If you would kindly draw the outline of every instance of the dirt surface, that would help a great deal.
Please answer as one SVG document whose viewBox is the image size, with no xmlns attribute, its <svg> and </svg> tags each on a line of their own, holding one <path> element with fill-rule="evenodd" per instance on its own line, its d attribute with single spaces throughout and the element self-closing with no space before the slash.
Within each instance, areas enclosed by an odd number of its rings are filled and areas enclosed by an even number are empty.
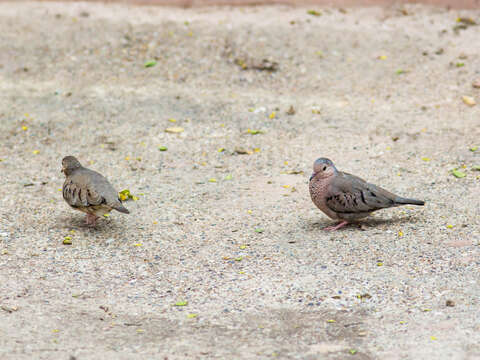
<svg viewBox="0 0 480 360">
<path fill-rule="evenodd" d="M 459 16 L 480 21 L 479 11 L 453 11 L 417 6 L 388 8 L 320 9 L 322 16 L 309 15 L 306 8 L 275 7 L 182 9 L 93 4 L 31 3 L 1 3 L 0 8 L 0 210 L 0 359 L 271 359 L 478 359 L 480 355 L 480 214 L 480 173 L 471 168 L 480 164 L 480 136 L 480 92 L 471 83 L 480 78 L 479 27 L 456 21 Z M 403 195 L 424 199 L 427 206 L 395 208 L 377 213 L 359 227 L 354 225 L 337 232 L 323 232 L 321 228 L 333 223 L 312 204 L 307 189 L 312 163 L 319 156 L 331 157 L 339 169 L 351 172 Z M 61 198 L 61 158 L 69 154 L 108 177 L 118 190 L 128 189 L 140 199 L 124 203 L 132 214 L 113 213 L 94 229 L 83 226 L 84 215 L 69 208 Z M 450 174 L 455 167 L 467 175 L 461 179 Z M 467 106 L 461 96 L 471 96 L 477 105 Z M 180 133 L 165 133 L 171 126 L 185 129 Z M 156 66 L 144 67 L 145 62 L 156 59 Z M 70 237 L 73 245 L 63 245 L 64 237 Z"/>
<path fill-rule="evenodd" d="M 398 6 L 402 4 L 419 4 L 458 9 L 480 9 L 480 0 L 85 0 L 90 2 L 119 3 L 126 5 L 150 5 L 190 7 L 199 7 L 215 5 L 242 6 L 274 5 L 305 6 L 333 6 L 338 7 L 381 6 L 385 7 Z M 79 0 L 66 0 L 64 1 L 77 2 Z M 44 1 L 53 1 L 51 0 L 41 0 Z M 25 0 L 16 0 L 20 2 Z"/>
</svg>

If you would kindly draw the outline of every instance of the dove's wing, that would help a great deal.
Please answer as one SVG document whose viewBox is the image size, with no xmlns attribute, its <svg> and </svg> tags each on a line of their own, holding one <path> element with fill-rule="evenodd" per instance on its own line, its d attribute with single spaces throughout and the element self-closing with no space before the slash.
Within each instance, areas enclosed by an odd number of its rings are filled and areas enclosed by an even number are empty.
<svg viewBox="0 0 480 360">
<path fill-rule="evenodd" d="M 338 172 L 334 177 L 330 185 L 326 199 L 326 204 L 328 208 L 337 213 L 353 214 L 358 213 L 366 213 L 381 209 L 400 205 L 395 202 L 397 196 L 375 185 L 371 184 L 356 176 L 346 173 Z"/>
<path fill-rule="evenodd" d="M 82 171 L 88 169 L 80 169 L 71 175 L 67 177 L 63 186 L 63 197 L 67 203 L 73 207 L 85 207 L 99 205 L 106 202 L 105 198 L 101 194 L 96 187 L 88 171 Z"/>
</svg>

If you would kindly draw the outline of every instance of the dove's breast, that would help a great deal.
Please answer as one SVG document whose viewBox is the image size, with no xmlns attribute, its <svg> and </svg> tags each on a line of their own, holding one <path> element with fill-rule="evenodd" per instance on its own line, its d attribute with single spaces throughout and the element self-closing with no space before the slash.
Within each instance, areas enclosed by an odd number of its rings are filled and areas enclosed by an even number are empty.
<svg viewBox="0 0 480 360">
<path fill-rule="evenodd" d="M 330 183 L 329 179 L 315 179 L 315 178 L 311 180 L 309 185 L 310 195 L 313 202 L 318 208 L 328 216 L 333 219 L 339 219 L 336 213 L 331 210 L 326 204 L 326 199 L 328 195 Z"/>
</svg>

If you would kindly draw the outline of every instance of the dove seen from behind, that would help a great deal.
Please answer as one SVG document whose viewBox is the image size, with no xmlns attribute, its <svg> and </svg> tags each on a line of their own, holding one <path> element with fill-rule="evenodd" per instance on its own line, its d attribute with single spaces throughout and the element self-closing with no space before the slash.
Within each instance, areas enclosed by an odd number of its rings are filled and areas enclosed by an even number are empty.
<svg viewBox="0 0 480 360">
<path fill-rule="evenodd" d="M 64 200 L 73 208 L 86 213 L 86 221 L 87 225 L 94 226 L 98 217 L 108 213 L 113 209 L 128 214 L 129 212 L 122 204 L 117 192 L 104 176 L 95 171 L 89 169 L 82 166 L 80 162 L 73 156 L 66 156 L 62 161 L 62 171 L 66 177 L 62 191 Z"/>
<path fill-rule="evenodd" d="M 370 183 L 356 176 L 344 172 L 338 171 L 332 161 L 326 158 L 319 158 L 314 162 L 313 169 L 313 173 L 310 179 L 309 186 L 311 198 L 314 204 L 329 217 L 340 222 L 335 226 L 326 227 L 324 230 L 336 230 L 344 226 L 349 223 L 366 217 L 376 210 L 410 204 L 423 206 L 425 201 L 400 197 L 380 187 Z"/>
</svg>

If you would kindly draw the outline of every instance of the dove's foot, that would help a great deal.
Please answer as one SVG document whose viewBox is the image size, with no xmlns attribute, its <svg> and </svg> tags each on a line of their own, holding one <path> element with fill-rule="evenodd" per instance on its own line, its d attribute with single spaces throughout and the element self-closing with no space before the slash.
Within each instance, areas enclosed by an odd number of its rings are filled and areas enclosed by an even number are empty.
<svg viewBox="0 0 480 360">
<path fill-rule="evenodd" d="M 343 221 L 338 224 L 334 226 L 325 227 L 323 230 L 328 231 L 334 231 L 339 229 L 348 224 L 348 222 L 347 221 Z"/>
<path fill-rule="evenodd" d="M 86 216 L 86 222 L 87 226 L 92 226 L 93 228 L 96 224 L 96 221 L 98 218 L 99 217 L 94 214 L 92 214 L 88 213 Z"/>
</svg>

